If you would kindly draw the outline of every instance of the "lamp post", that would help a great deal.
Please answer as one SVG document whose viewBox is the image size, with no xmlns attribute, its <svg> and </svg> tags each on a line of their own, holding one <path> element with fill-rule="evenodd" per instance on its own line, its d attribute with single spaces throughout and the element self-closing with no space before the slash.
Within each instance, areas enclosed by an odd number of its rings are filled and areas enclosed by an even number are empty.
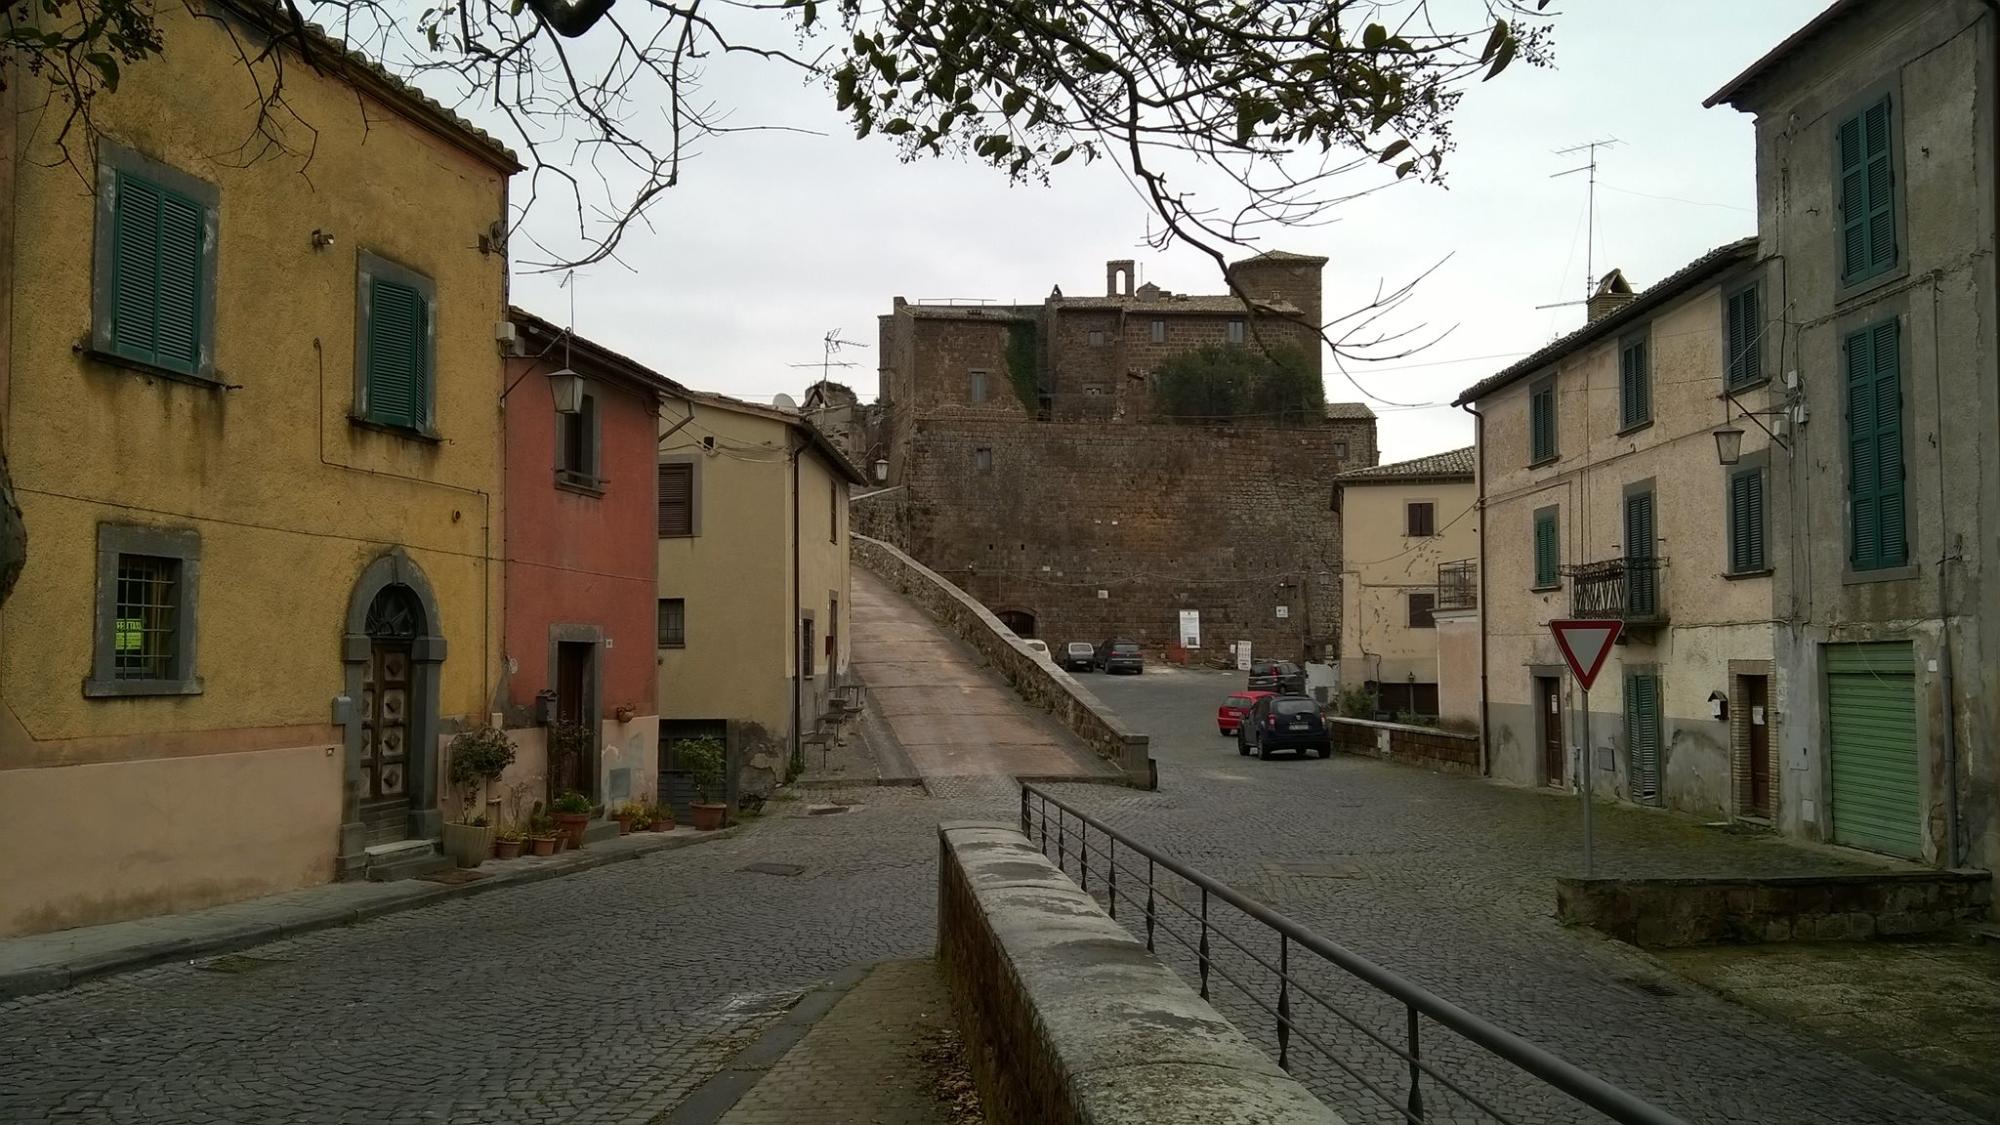
<svg viewBox="0 0 2000 1125">
<path fill-rule="evenodd" d="M 549 374 L 548 378 L 551 386 L 556 412 L 565 415 L 581 413 L 584 379 L 577 373 L 566 366 Z"/>
</svg>

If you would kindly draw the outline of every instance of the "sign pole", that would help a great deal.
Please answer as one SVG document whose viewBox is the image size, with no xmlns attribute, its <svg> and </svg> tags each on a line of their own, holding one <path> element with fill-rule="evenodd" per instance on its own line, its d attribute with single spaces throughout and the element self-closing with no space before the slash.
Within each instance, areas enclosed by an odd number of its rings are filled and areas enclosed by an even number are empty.
<svg viewBox="0 0 2000 1125">
<path fill-rule="evenodd" d="M 1581 690 L 1582 722 L 1582 747 L 1580 757 L 1580 769 L 1583 775 L 1581 789 L 1583 805 L 1583 865 L 1585 878 L 1593 877 L 1592 777 L 1593 769 L 1590 724 L 1589 693 L 1588 687 Z"/>
</svg>

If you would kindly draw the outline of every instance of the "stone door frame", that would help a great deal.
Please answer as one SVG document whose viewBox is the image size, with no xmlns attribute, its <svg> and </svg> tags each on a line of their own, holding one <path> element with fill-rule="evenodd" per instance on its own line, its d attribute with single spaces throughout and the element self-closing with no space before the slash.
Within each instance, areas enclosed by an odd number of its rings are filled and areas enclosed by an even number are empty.
<svg viewBox="0 0 2000 1125">
<path fill-rule="evenodd" d="M 378 595 L 392 586 L 406 587 L 421 607 L 424 622 L 412 644 L 407 731 L 407 787 L 411 806 L 408 839 L 436 839 L 441 835 L 442 815 L 438 803 L 438 761 L 440 668 L 447 651 L 434 590 L 422 570 L 401 547 L 393 547 L 363 568 L 351 591 L 341 644 L 344 700 L 339 722 L 344 728 L 343 802 L 338 855 L 338 877 L 358 878 L 366 871 L 365 826 L 359 816 L 361 753 L 365 736 L 361 706 L 363 677 L 372 653 L 373 639 L 367 632 L 367 613 Z"/>
</svg>

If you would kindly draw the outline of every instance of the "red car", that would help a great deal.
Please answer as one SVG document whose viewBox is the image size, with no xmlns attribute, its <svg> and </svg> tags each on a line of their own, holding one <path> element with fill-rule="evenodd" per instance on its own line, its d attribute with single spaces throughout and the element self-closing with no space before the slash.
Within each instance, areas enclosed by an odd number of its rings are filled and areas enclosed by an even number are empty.
<svg viewBox="0 0 2000 1125">
<path fill-rule="evenodd" d="M 1223 735 L 1233 735 L 1237 732 L 1245 715 L 1253 708 L 1259 699 L 1272 696 L 1274 692 L 1258 690 L 1247 690 L 1232 693 L 1218 706 L 1217 721 L 1219 732 Z"/>
</svg>

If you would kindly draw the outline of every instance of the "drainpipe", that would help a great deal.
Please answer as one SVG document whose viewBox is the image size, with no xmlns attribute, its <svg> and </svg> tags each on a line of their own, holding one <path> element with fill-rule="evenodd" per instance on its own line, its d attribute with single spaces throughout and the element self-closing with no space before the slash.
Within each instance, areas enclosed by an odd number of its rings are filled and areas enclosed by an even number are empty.
<svg viewBox="0 0 2000 1125">
<path fill-rule="evenodd" d="M 1960 556 L 1947 542 L 1941 542 L 1937 570 L 1937 603 L 1940 625 L 1938 651 L 1941 698 L 1943 772 L 1945 779 L 1945 830 L 1944 867 L 1955 868 L 1960 863 L 1959 818 L 1958 752 L 1955 724 L 1955 680 L 1952 656 L 1952 640 L 1947 593 L 1947 564 Z M 1943 430 L 1943 403 L 1939 354 L 1938 306 L 1939 302 L 1938 272 L 1931 273 L 1934 395 L 1937 399 L 1937 449 L 1940 540 L 1944 539 L 1943 522 L 1946 511 Z"/>
<path fill-rule="evenodd" d="M 1478 606 L 1480 670 L 1478 678 L 1480 698 L 1480 747 L 1482 776 L 1491 776 L 1489 743 L 1490 713 L 1487 683 L 1488 653 L 1487 649 L 1488 633 L 1486 617 L 1488 567 L 1484 556 L 1486 539 L 1483 521 L 1483 505 L 1485 480 L 1484 465 L 1483 416 L 1470 405 L 1460 403 L 1460 408 L 1475 419 L 1475 451 L 1478 494 L 1475 499 L 1475 506 L 1481 518 L 1478 533 L 1478 557 L 1479 571 L 1477 597 Z"/>
<path fill-rule="evenodd" d="M 794 766 L 802 762 L 803 749 L 801 738 L 803 675 L 802 613 L 800 519 L 800 476 L 799 459 L 805 443 L 794 435 L 795 441 L 791 450 L 790 462 L 792 565 L 792 660 L 794 665 L 792 703 L 791 762 Z"/>
</svg>

